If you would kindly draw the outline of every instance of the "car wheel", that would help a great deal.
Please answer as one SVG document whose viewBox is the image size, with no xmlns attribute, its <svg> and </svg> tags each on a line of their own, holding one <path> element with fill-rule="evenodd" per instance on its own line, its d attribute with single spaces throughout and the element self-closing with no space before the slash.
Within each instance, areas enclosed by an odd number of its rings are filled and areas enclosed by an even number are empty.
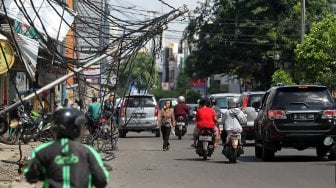
<svg viewBox="0 0 336 188">
<path fill-rule="evenodd" d="M 270 144 L 265 141 L 263 141 L 262 148 L 262 159 L 265 161 L 271 161 L 274 157 L 274 152 L 275 154 L 274 150 L 272 150 L 268 149 L 268 145 Z"/>
<path fill-rule="evenodd" d="M 126 131 L 124 130 L 119 130 L 119 137 L 121 138 L 125 138 L 126 136 Z"/>
<path fill-rule="evenodd" d="M 262 156 L 262 151 L 263 153 L 262 148 L 262 147 L 257 146 L 259 145 L 256 141 L 254 148 L 255 146 L 255 157 L 257 158 L 261 158 Z"/>
<path fill-rule="evenodd" d="M 318 158 L 322 158 L 326 155 L 329 150 L 329 148 L 323 145 L 320 145 L 316 147 L 316 153 Z"/>
<path fill-rule="evenodd" d="M 157 129 L 155 132 L 155 136 L 158 137 L 160 137 L 160 129 Z"/>
</svg>

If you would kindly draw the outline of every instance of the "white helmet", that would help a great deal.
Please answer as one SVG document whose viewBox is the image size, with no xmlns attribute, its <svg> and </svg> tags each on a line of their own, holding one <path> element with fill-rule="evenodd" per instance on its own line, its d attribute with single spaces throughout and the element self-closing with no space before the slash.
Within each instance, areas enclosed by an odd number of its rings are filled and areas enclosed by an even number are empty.
<svg viewBox="0 0 336 188">
<path fill-rule="evenodd" d="M 179 102 L 185 102 L 185 98 L 183 96 L 179 96 L 178 99 Z"/>
<path fill-rule="evenodd" d="M 229 110 L 231 108 L 236 108 L 237 106 L 237 99 L 235 98 L 230 98 L 228 101 L 228 106 Z"/>
</svg>

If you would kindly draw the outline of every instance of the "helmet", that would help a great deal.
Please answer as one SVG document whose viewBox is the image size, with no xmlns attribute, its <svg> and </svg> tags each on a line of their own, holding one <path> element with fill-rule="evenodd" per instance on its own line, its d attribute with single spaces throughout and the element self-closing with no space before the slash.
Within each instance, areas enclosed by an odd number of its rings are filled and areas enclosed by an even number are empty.
<svg viewBox="0 0 336 188">
<path fill-rule="evenodd" d="M 211 105 L 216 105 L 217 102 L 215 98 L 211 99 Z"/>
<path fill-rule="evenodd" d="M 179 102 L 185 102 L 185 100 L 184 96 L 179 96 L 178 99 Z"/>
<path fill-rule="evenodd" d="M 235 98 L 230 98 L 228 101 L 228 108 L 236 108 L 237 106 L 237 99 Z"/>
<path fill-rule="evenodd" d="M 81 126 L 86 123 L 86 120 L 84 115 L 77 109 L 66 107 L 68 108 L 63 108 L 56 111 L 54 113 L 52 118 L 53 126 L 56 130 L 58 139 L 59 138 L 66 138 L 75 139 L 79 137 L 80 135 L 81 130 Z"/>
<path fill-rule="evenodd" d="M 202 98 L 199 102 L 199 105 L 202 106 L 209 106 L 210 105 L 210 101 L 206 98 Z"/>
</svg>

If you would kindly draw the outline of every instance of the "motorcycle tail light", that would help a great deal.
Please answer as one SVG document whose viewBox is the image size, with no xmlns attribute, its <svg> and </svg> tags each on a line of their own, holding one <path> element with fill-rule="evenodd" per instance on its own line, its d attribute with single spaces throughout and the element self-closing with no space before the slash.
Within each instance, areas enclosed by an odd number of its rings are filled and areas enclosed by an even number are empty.
<svg viewBox="0 0 336 188">
<path fill-rule="evenodd" d="M 268 114 L 268 118 L 271 120 L 278 119 L 287 119 L 285 112 L 282 110 L 269 110 Z"/>
<path fill-rule="evenodd" d="M 178 119 L 178 121 L 183 121 L 184 120 L 183 116 L 179 116 Z"/>
<path fill-rule="evenodd" d="M 232 130 L 231 134 L 235 135 L 239 133 L 237 131 L 233 131 Z"/>
</svg>

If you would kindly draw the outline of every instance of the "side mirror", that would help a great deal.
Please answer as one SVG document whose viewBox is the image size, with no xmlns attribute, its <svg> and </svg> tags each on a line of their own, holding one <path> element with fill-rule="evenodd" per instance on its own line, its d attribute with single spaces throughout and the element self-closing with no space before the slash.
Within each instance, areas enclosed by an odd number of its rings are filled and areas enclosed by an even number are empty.
<svg viewBox="0 0 336 188">
<path fill-rule="evenodd" d="M 260 102 L 253 102 L 252 104 L 252 108 L 253 106 L 257 112 L 260 108 L 260 104 L 261 106 Z"/>
</svg>

